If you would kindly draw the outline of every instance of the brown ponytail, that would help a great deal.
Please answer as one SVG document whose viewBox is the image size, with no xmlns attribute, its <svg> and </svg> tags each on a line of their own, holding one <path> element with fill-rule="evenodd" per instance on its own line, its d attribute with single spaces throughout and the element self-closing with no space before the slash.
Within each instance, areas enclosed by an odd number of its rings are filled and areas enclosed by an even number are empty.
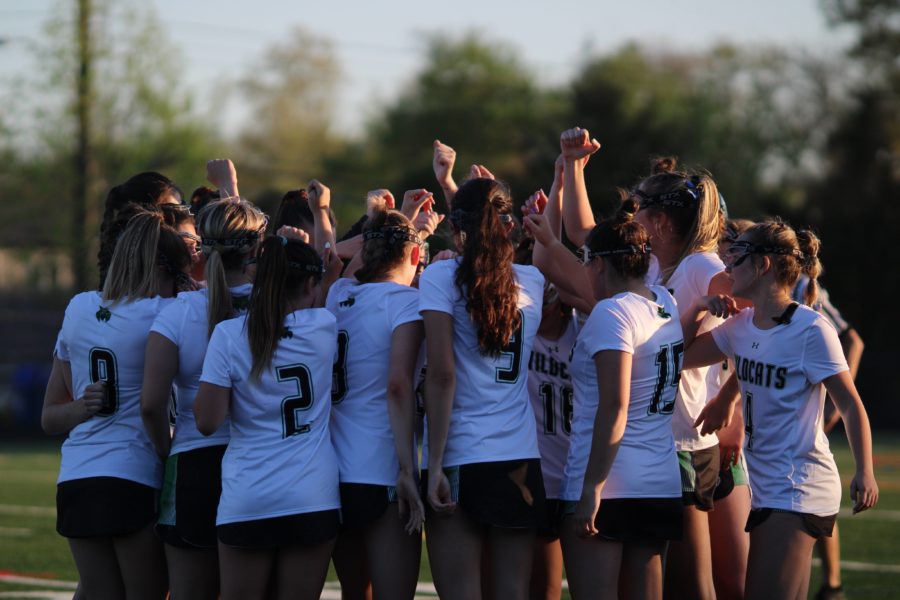
<svg viewBox="0 0 900 600">
<path fill-rule="evenodd" d="M 406 216 L 399 212 L 391 210 L 377 212 L 372 218 L 368 219 L 363 231 L 362 266 L 353 274 L 359 282 L 365 283 L 379 280 L 383 278 L 393 269 L 404 261 L 407 247 L 418 240 L 418 236 L 412 224 Z"/>
<path fill-rule="evenodd" d="M 609 253 L 602 257 L 623 279 L 642 279 L 646 276 L 650 263 L 650 250 L 649 235 L 644 227 L 634 220 L 634 211 L 627 198 L 618 212 L 612 217 L 603 220 L 595 226 L 587 236 L 585 244 L 590 252 Z"/>
<path fill-rule="evenodd" d="M 802 272 L 808 276 L 809 282 L 804 293 L 804 303 L 810 306 L 814 305 L 818 296 L 818 284 L 817 280 L 822 271 L 822 265 L 818 258 L 820 242 L 817 236 L 811 230 L 798 230 L 796 234 L 799 248 L 804 257 L 801 263 Z"/>
<path fill-rule="evenodd" d="M 231 295 L 226 282 L 226 272 L 242 268 L 248 258 L 252 253 L 263 236 L 266 225 L 265 215 L 250 203 L 243 200 L 227 199 L 209 203 L 198 216 L 198 229 L 201 235 L 203 252 L 206 257 L 205 273 L 208 295 L 208 307 L 207 311 L 208 331 L 210 337 L 216 325 L 234 314 L 234 308 Z"/>
<path fill-rule="evenodd" d="M 276 236 L 266 240 L 260 247 L 257 270 L 246 323 L 251 354 L 253 359 L 251 377 L 258 378 L 268 368 L 284 330 L 284 321 L 291 300 L 295 298 L 308 280 L 320 281 L 322 276 L 322 262 L 314 249 L 304 242 Z"/>
<path fill-rule="evenodd" d="M 466 299 L 466 310 L 476 325 L 480 350 L 485 354 L 497 356 L 508 343 L 520 323 L 520 315 L 517 306 L 518 288 L 513 269 L 513 246 L 507 235 L 506 219 L 511 219 L 512 201 L 507 184 L 496 180 L 479 178 L 470 180 L 463 184 L 456 193 L 450 218 L 455 231 L 464 239 L 460 263 L 456 273 L 455 284 Z"/>
</svg>

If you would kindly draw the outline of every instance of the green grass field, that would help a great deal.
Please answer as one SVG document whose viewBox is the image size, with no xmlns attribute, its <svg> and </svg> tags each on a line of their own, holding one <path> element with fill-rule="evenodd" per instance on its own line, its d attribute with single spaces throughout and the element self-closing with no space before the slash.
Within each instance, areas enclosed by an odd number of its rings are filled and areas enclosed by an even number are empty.
<svg viewBox="0 0 900 600">
<path fill-rule="evenodd" d="M 0 573 L 68 582 L 77 581 L 77 573 L 66 543 L 55 531 L 55 484 L 59 462 L 58 444 L 53 442 L 0 442 Z M 882 494 L 879 505 L 874 511 L 852 517 L 844 516 L 840 518 L 844 583 L 848 598 L 885 600 L 900 597 L 900 435 L 876 434 L 875 439 L 876 474 Z M 845 484 L 844 506 L 849 506 L 846 489 L 853 471 L 853 463 L 843 434 L 833 437 L 832 444 Z M 24 592 L 53 589 L 50 585 L 10 583 L 0 579 L 0 598 L 25 598 Z M 427 559 L 423 557 L 422 581 L 430 581 Z M 818 569 L 814 568 L 811 585 L 813 592 L 818 588 Z M 328 579 L 334 580 L 333 572 Z"/>
</svg>

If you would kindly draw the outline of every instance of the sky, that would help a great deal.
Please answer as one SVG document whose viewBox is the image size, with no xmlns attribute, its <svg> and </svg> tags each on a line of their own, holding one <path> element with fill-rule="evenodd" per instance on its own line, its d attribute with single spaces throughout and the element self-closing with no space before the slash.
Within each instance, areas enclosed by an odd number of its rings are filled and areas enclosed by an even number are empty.
<svg viewBox="0 0 900 600">
<path fill-rule="evenodd" d="M 337 101 L 337 125 L 348 133 L 358 132 L 377 104 L 389 102 L 409 82 L 421 64 L 426 35 L 437 32 L 449 34 L 480 30 L 488 40 L 497 39 L 512 44 L 540 81 L 550 86 L 569 79 L 587 52 L 609 52 L 630 41 L 638 41 L 653 48 L 683 51 L 703 50 L 723 41 L 738 44 L 772 44 L 821 52 L 838 52 L 852 42 L 852 32 L 828 28 L 817 0 L 756 0 L 747 3 L 730 0 L 635 0 L 615 3 L 601 0 L 510 1 L 472 0 L 374 0 L 365 2 L 262 0 L 243 1 L 225 0 L 143 0 L 152 4 L 181 56 L 184 83 L 194 95 L 199 109 L 207 108 L 214 99 L 202 91 L 247 72 L 268 45 L 284 40 L 296 24 L 333 39 L 342 69 Z M 56 10 L 74 11 L 75 0 L 0 0 L 0 79 L 28 70 L 32 64 L 27 42 L 40 39 L 42 22 Z M 226 118 L 239 120 L 247 118 L 238 107 Z M 114 4 L 138 0 L 108 0 Z"/>
</svg>

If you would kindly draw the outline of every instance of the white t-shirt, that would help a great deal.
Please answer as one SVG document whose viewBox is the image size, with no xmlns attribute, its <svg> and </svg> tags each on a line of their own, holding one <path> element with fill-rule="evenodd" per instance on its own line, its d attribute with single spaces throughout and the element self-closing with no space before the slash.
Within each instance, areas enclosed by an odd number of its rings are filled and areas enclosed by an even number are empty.
<svg viewBox="0 0 900 600">
<path fill-rule="evenodd" d="M 557 340 L 548 340 L 536 334 L 528 363 L 528 390 L 537 423 L 537 435 L 546 497 L 552 499 L 560 497 L 563 472 L 569 448 L 573 409 L 573 390 L 570 371 L 570 356 L 577 336 L 578 326 L 573 314 L 562 336 Z"/>
<path fill-rule="evenodd" d="M 387 403 L 387 380 L 390 367 L 391 339 L 394 330 L 401 325 L 421 320 L 419 313 L 419 290 L 392 282 L 360 284 L 349 279 L 339 279 L 330 289 L 325 307 L 336 317 L 338 333 L 338 362 L 335 366 L 334 381 L 332 390 L 331 437 L 338 460 L 341 482 L 389 485 L 396 484 L 399 467 Z"/>
<path fill-rule="evenodd" d="M 62 458 L 58 482 L 101 476 L 122 478 L 159 489 L 162 484 L 162 464 L 145 430 L 140 413 L 140 399 L 143 380 L 145 349 L 151 325 L 159 312 L 174 300 L 159 297 L 124 300 L 114 304 L 103 300 L 99 292 L 91 291 L 77 294 L 68 305 L 55 350 L 56 357 L 71 364 L 73 393 L 78 399 L 89 384 L 101 380 L 106 381 L 108 407 L 72 429 L 62 447 Z"/>
<path fill-rule="evenodd" d="M 534 414 L 528 397 L 527 382 L 527 362 L 541 317 L 544 277 L 535 267 L 513 265 L 519 288 L 517 304 L 521 314 L 521 329 L 515 332 L 506 350 L 496 357 L 480 353 L 476 327 L 466 310 L 466 300 L 460 294 L 455 282 L 455 274 L 459 264 L 458 259 L 440 261 L 429 266 L 420 277 L 420 312 L 435 311 L 446 313 L 453 317 L 453 345 L 456 374 L 456 385 L 443 463 L 444 467 L 475 463 L 522 459 L 539 458 Z"/>
<path fill-rule="evenodd" d="M 649 286 L 656 297 L 655 302 L 630 292 L 621 293 L 598 302 L 578 337 L 572 358 L 572 373 L 575 392 L 575 405 L 570 449 L 565 469 L 563 499 L 576 501 L 580 499 L 590 451 L 599 398 L 595 355 L 602 350 L 616 350 L 632 354 L 632 368 L 626 428 L 601 494 L 603 499 L 626 498 L 669 498 L 681 496 L 681 480 L 671 425 L 684 349 L 683 336 L 675 301 L 665 289 L 659 286 Z"/>
<path fill-rule="evenodd" d="M 158 315 L 151 329 L 169 340 L 178 347 L 178 372 L 173 382 L 176 394 L 176 421 L 170 454 L 174 454 L 186 451 L 229 443 L 229 419 L 216 432 L 207 437 L 198 432 L 193 411 L 193 404 L 198 389 L 208 342 L 208 290 L 202 289 L 197 291 L 179 294 L 178 298 Z M 232 295 L 238 297 L 249 297 L 252 287 L 249 283 L 229 290 Z"/>
<path fill-rule="evenodd" d="M 839 474 L 822 427 L 825 392 L 822 380 L 848 369 L 837 334 L 828 321 L 809 307 L 800 305 L 789 323 L 762 330 L 753 325 L 753 308 L 746 309 L 711 332 L 721 352 L 733 358 L 744 405 L 746 435 L 744 449 L 751 487 L 753 508 L 773 508 L 826 516 L 837 514 L 840 505 L 841 485 Z"/>
<path fill-rule="evenodd" d="M 222 462 L 222 491 L 217 516 L 217 525 L 299 514 L 339 508 L 338 469 L 329 434 L 329 419 L 331 404 L 332 369 L 337 349 L 337 334 L 334 317 L 326 309 L 302 309 L 285 316 L 285 326 L 290 334 L 280 340 L 268 369 L 257 379 L 251 377 L 252 360 L 244 317 L 227 320 L 217 325 L 210 340 L 200 381 L 231 389 L 231 437 Z"/>
<path fill-rule="evenodd" d="M 718 437 L 714 434 L 701 436 L 698 429 L 693 424 L 706 403 L 716 395 L 720 388 L 717 373 L 710 374 L 710 367 L 685 370 L 682 374 L 678 398 L 672 422 L 677 450 L 695 451 L 718 445 Z M 716 253 L 696 253 L 683 258 L 665 285 L 673 295 L 679 307 L 683 310 L 688 310 L 697 298 L 708 295 L 710 282 L 716 275 L 724 270 L 724 265 Z M 722 319 L 707 314 L 703 319 L 696 335 L 704 333 L 722 322 Z"/>
</svg>

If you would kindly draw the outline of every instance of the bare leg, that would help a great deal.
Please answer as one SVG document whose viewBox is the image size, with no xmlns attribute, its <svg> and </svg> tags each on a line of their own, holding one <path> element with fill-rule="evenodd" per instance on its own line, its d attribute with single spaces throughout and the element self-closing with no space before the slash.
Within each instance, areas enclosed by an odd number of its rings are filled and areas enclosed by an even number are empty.
<svg viewBox="0 0 900 600">
<path fill-rule="evenodd" d="M 128 600 L 160 600 L 166 597 L 168 589 L 165 555 L 160 541 L 153 531 L 153 526 L 151 522 L 143 529 L 131 535 L 119 537 L 113 539 L 116 556 L 120 566 L 120 571 Z"/>
<path fill-rule="evenodd" d="M 715 509 L 708 514 L 710 535 L 712 564 L 716 596 L 719 600 L 739 600 L 743 598 L 749 548 L 749 535 L 744 529 L 750 510 L 750 493 L 748 485 L 737 485 L 727 497 L 715 502 Z"/>
<path fill-rule="evenodd" d="M 562 589 L 563 560 L 560 540 L 537 536 L 534 546 L 532 572 L 530 586 L 530 600 L 560 600 Z"/>
<path fill-rule="evenodd" d="M 344 531 L 339 534 L 332 556 L 333 561 L 341 586 L 341 594 L 342 600 L 373 600 L 372 583 L 366 557 L 365 538 L 361 531 Z"/>
<path fill-rule="evenodd" d="M 444 600 L 481 600 L 481 549 L 482 539 L 481 532 L 458 507 L 450 516 L 430 515 L 426 522 L 426 542 L 433 579 L 439 595 Z"/>
<path fill-rule="evenodd" d="M 276 597 L 280 600 L 318 600 L 321 594 L 327 574 L 328 566 L 335 543 L 334 539 L 315 546 L 293 546 L 285 548 L 280 548 L 277 552 L 277 592 Z"/>
<path fill-rule="evenodd" d="M 493 598 L 497 599 L 528 600 L 535 533 L 534 529 L 508 529 L 492 527 L 489 532 L 492 570 Z"/>
<path fill-rule="evenodd" d="M 666 560 L 665 585 L 665 597 L 674 600 L 684 598 L 695 598 L 699 600 L 710 600 L 715 598 L 715 590 L 713 585 L 709 527 L 707 514 L 693 506 L 684 507 L 684 524 L 682 542 L 670 542 Z"/>
<path fill-rule="evenodd" d="M 602 541 L 595 538 L 583 538 L 576 535 L 572 523 L 572 516 L 568 515 L 562 519 L 560 527 L 561 538 L 560 538 L 570 593 L 574 600 L 590 599 L 599 597 L 606 598 L 616 598 L 618 594 L 618 582 L 623 550 L 622 544 Z"/>
<path fill-rule="evenodd" d="M 620 581 L 624 583 L 618 597 L 635 600 L 661 600 L 663 591 L 662 556 L 666 544 L 662 542 L 656 542 L 638 543 L 624 543 L 620 573 Z"/>
<path fill-rule="evenodd" d="M 219 551 L 219 557 L 222 600 L 261 600 L 266 597 L 266 590 L 269 577 L 275 566 L 276 550 L 251 550 L 228 546 L 220 542 L 218 547 Z"/>
<path fill-rule="evenodd" d="M 823 586 L 827 586 L 831 588 L 840 588 L 842 584 L 840 565 L 840 547 L 838 525 L 836 521 L 835 523 L 832 536 L 819 538 L 815 544 L 822 562 L 822 570 Z"/>
<path fill-rule="evenodd" d="M 76 596 L 80 593 L 82 598 L 90 598 L 94 600 L 120 600 L 125 597 L 125 587 L 121 577 L 112 538 L 68 538 L 69 545 L 79 573 L 80 581 Z"/>
<path fill-rule="evenodd" d="M 797 514 L 773 512 L 771 516 L 753 530 L 750 535 L 751 539 L 745 597 L 749 600 L 767 600 L 805 598 L 809 582 L 812 552 L 815 539 L 803 530 L 801 518 Z"/>
<path fill-rule="evenodd" d="M 392 503 L 382 516 L 368 527 L 366 534 L 366 548 L 375 594 L 375 600 L 406 599 L 413 600 L 418 580 L 421 553 L 422 539 L 420 531 L 408 536 L 404 530 L 404 521 L 400 518 L 398 505 Z"/>
<path fill-rule="evenodd" d="M 217 600 L 219 592 L 219 573 L 217 548 L 203 548 L 189 549 L 176 547 L 168 544 L 164 544 L 166 559 L 168 568 L 170 592 L 170 600 Z"/>
</svg>

